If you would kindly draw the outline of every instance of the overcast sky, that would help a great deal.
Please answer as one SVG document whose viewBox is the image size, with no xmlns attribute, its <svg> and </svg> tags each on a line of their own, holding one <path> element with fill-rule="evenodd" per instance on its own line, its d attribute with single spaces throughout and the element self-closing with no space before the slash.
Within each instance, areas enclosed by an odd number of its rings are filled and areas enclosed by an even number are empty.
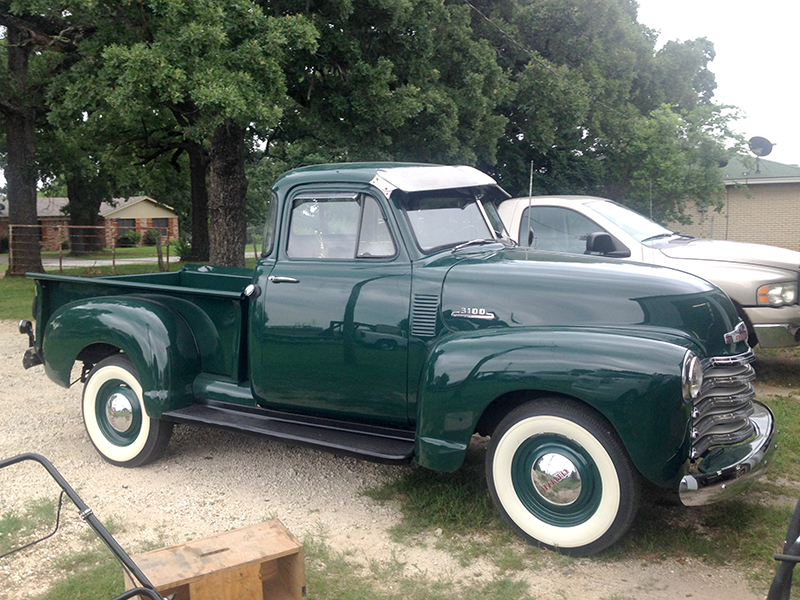
<svg viewBox="0 0 800 600">
<path fill-rule="evenodd" d="M 659 47 L 669 40 L 689 40 L 704 36 L 714 43 L 716 56 L 709 68 L 716 76 L 715 102 L 738 106 L 745 116 L 733 126 L 748 139 L 754 136 L 764 137 L 774 144 L 772 152 L 767 158 L 781 163 L 800 165 L 800 23 L 800 0 L 639 0 L 638 22 L 661 32 L 658 42 Z"/>
</svg>

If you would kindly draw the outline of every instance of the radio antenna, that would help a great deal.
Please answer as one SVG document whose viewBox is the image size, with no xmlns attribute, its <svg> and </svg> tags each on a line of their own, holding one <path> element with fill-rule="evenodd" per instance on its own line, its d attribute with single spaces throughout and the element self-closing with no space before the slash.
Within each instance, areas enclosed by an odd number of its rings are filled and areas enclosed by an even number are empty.
<svg viewBox="0 0 800 600">
<path fill-rule="evenodd" d="M 530 170 L 529 192 L 529 199 L 532 195 L 533 175 L 533 161 L 531 161 Z"/>
<path fill-rule="evenodd" d="M 531 227 L 531 212 L 532 197 L 533 175 L 533 161 L 531 161 L 530 166 L 529 195 L 528 196 L 527 225 L 526 232 L 527 247 L 531 247 L 533 244 L 533 237 Z"/>
</svg>

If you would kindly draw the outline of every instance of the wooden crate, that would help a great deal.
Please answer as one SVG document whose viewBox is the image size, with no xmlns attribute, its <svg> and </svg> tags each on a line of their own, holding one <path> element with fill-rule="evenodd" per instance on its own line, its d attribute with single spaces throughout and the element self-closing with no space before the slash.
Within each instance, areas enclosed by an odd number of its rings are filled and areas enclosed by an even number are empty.
<svg viewBox="0 0 800 600">
<path fill-rule="evenodd" d="M 134 556 L 133 560 L 163 596 L 175 593 L 174 600 L 300 600 L 305 594 L 304 558 L 302 544 L 277 519 Z M 126 591 L 136 586 L 125 573 Z"/>
</svg>

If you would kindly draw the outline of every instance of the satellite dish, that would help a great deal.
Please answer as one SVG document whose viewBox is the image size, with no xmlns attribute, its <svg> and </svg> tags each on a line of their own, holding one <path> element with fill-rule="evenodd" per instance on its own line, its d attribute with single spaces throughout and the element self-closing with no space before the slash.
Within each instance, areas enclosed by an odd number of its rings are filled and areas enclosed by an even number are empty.
<svg viewBox="0 0 800 600">
<path fill-rule="evenodd" d="M 758 157 L 765 157 L 771 153 L 773 145 L 770 141 L 763 137 L 757 136 L 750 138 L 749 143 L 750 150 Z"/>
</svg>

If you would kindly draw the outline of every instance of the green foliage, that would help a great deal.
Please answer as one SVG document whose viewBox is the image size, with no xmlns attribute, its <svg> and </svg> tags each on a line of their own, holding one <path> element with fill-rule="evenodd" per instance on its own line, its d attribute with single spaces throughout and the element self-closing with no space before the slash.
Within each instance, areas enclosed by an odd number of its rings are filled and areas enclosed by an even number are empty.
<svg viewBox="0 0 800 600">
<path fill-rule="evenodd" d="M 147 246 L 155 246 L 161 236 L 160 230 L 156 229 L 150 229 L 143 235 L 142 240 L 143 244 Z"/>
<path fill-rule="evenodd" d="M 282 0 L 265 5 L 251 0 L 147 0 L 138 3 L 80 2 L 57 5 L 27 0 L 0 7 L 0 11 L 31 15 L 57 33 L 62 24 L 82 33 L 73 39 L 81 54 L 32 53 L 27 96 L 45 118 L 37 125 L 40 141 L 36 168 L 46 181 L 70 188 L 70 215 L 79 223 L 95 217 L 97 204 L 113 195 L 148 194 L 178 210 L 182 229 L 189 230 L 190 212 L 199 209 L 214 132 L 224 124 L 235 124 L 249 150 L 247 220 L 259 222 L 276 174 L 302 164 L 351 160 L 395 160 L 475 164 L 496 177 L 513 195 L 527 193 L 532 169 L 534 192 L 595 193 L 621 200 L 662 220 L 683 219 L 686 200 L 716 205 L 722 188 L 717 166 L 732 143 L 743 143 L 729 128 L 738 114 L 713 104 L 714 77 L 709 67 L 716 53 L 708 39 L 672 41 L 655 51 L 656 34 L 638 23 L 635 4 L 625 0 L 476 0 L 470 5 L 432 0 L 344 0 L 337 2 Z M 0 96 L 11 98 L 16 88 L 7 84 Z M 0 79 L 7 80 L 5 61 L 0 60 Z"/>
<path fill-rule="evenodd" d="M 141 234 L 135 231 L 127 231 L 119 236 L 117 240 L 117 245 L 120 247 L 130 247 L 137 246 L 140 242 L 142 238 Z"/>
<path fill-rule="evenodd" d="M 688 200 L 715 207 L 721 206 L 724 189 L 721 164 L 732 152 L 721 145 L 721 138 L 732 139 L 733 135 L 726 127 L 726 117 L 721 113 L 725 108 L 702 105 L 689 112 L 677 113 L 669 106 L 663 105 L 644 118 L 628 120 L 622 127 L 619 146 L 615 153 L 615 178 L 603 186 L 606 196 L 624 203 L 662 223 L 673 221 L 688 222 L 684 209 Z"/>
<path fill-rule="evenodd" d="M 186 237 L 182 237 L 172 244 L 178 256 L 179 256 L 182 262 L 188 260 L 193 257 L 191 244 Z"/>
<path fill-rule="evenodd" d="M 271 127 L 278 123 L 284 88 L 281 64 L 287 49 L 313 48 L 316 31 L 303 16 L 266 16 L 258 4 L 247 0 L 227 0 L 219 2 L 147 2 L 130 6 L 120 11 L 115 22 L 103 29 L 104 45 L 97 57 L 102 67 L 93 79 L 100 95 L 123 123 L 134 126 L 156 106 L 165 108 L 176 118 L 183 135 L 201 142 L 209 139 L 214 130 L 229 119 L 246 126 Z M 120 24 L 125 24 L 125 32 L 120 36 Z"/>
<path fill-rule="evenodd" d="M 618 0 L 532 0 L 528 2 L 486 0 L 476 3 L 483 15 L 472 16 L 477 31 L 498 47 L 498 63 L 504 67 L 514 85 L 514 94 L 498 108 L 509 120 L 499 144 L 497 164 L 486 166 L 513 195 L 527 194 L 532 174 L 534 193 L 583 193 L 605 195 L 648 212 L 653 197 L 655 219 L 683 218 L 683 203 L 688 200 L 714 205 L 723 189 L 719 168 L 720 160 L 730 155 L 729 145 L 743 141 L 728 128 L 738 114 L 712 104 L 715 81 L 708 67 L 714 56 L 713 44 L 705 39 L 669 43 L 656 53 L 656 34 L 637 23 L 635 4 Z M 484 14 L 494 20 L 492 25 L 485 24 Z"/>
<path fill-rule="evenodd" d="M 271 136 L 270 158 L 279 160 L 286 166 L 343 160 L 402 160 L 474 163 L 479 160 L 494 162 L 496 144 L 506 120 L 494 111 L 498 102 L 508 94 L 506 79 L 488 42 L 475 37 L 470 24 L 470 8 L 431 0 L 414 0 L 387 3 L 374 0 L 361 0 L 339 9 L 327 9 L 324 2 L 312 2 L 308 11 L 320 34 L 317 51 L 294 53 L 287 68 L 287 82 L 290 105 L 285 114 L 282 127 Z"/>
</svg>

